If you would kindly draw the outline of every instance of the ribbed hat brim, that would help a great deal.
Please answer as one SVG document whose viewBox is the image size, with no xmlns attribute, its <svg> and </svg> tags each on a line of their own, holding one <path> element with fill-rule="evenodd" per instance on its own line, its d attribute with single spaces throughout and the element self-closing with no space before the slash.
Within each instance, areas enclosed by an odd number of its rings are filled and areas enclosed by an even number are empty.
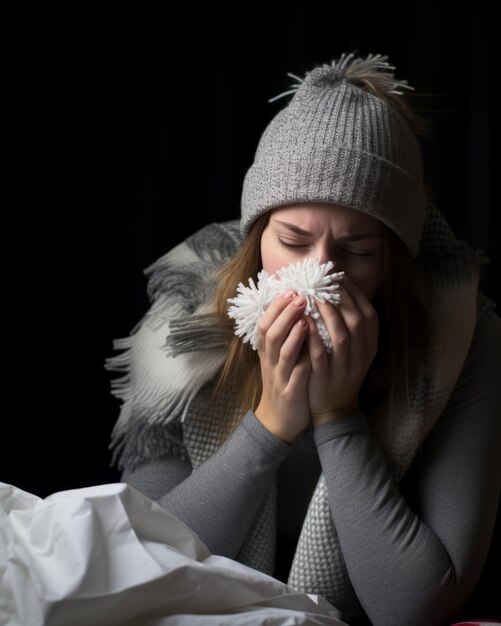
<svg viewBox="0 0 501 626">
<path fill-rule="evenodd" d="M 282 155 L 280 147 L 268 155 L 264 155 L 247 170 L 243 185 L 241 230 L 245 235 L 250 226 L 261 214 L 278 207 L 296 203 L 321 202 L 344 205 L 371 215 L 399 234 L 410 250 L 413 257 L 417 255 L 423 227 L 423 215 L 427 200 L 424 187 L 400 168 L 376 155 L 365 153 L 347 146 L 321 146 L 305 151 L 303 146 L 294 151 L 289 145 Z"/>
</svg>

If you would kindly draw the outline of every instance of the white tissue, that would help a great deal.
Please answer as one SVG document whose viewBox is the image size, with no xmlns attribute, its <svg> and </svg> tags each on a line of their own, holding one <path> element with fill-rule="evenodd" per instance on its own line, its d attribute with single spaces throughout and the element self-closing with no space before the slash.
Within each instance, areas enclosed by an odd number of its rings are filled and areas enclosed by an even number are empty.
<svg viewBox="0 0 501 626">
<path fill-rule="evenodd" d="M 249 277 L 249 287 L 240 282 L 237 288 L 238 296 L 227 300 L 231 305 L 228 310 L 229 317 L 235 320 L 235 335 L 242 337 L 244 343 L 248 341 L 254 350 L 258 349 L 260 337 L 258 330 L 258 325 L 260 318 L 276 296 L 288 290 L 292 290 L 305 297 L 307 302 L 304 314 L 311 315 L 315 321 L 326 350 L 329 355 L 332 349 L 330 336 L 317 308 L 316 301 L 329 302 L 336 305 L 340 303 L 339 285 L 338 280 L 343 276 L 345 272 L 329 273 L 333 266 L 331 261 L 320 265 L 318 258 L 307 257 L 302 262 L 292 263 L 276 272 L 277 276 L 268 274 L 264 269 L 258 272 L 258 285 Z"/>
</svg>

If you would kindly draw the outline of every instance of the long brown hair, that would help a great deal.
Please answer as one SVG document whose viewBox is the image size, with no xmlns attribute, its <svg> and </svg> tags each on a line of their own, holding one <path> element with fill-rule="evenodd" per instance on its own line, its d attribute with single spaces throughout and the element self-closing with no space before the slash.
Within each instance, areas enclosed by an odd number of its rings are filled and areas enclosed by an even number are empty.
<svg viewBox="0 0 501 626">
<path fill-rule="evenodd" d="M 360 406 L 369 415 L 376 432 L 385 426 L 392 427 L 397 396 L 411 405 L 410 393 L 415 374 L 431 373 L 446 353 L 447 334 L 443 319 L 439 315 L 435 306 L 434 295 L 429 289 L 424 277 L 404 244 L 392 230 L 383 225 L 384 243 L 383 279 L 381 287 L 372 303 L 378 313 L 379 327 L 378 350 L 360 390 L 359 399 Z"/>
</svg>

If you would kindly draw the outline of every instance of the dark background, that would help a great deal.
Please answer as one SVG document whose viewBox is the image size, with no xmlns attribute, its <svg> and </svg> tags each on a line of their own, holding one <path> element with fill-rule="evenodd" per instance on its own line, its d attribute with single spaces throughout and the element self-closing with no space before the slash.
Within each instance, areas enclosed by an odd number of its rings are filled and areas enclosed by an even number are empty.
<svg viewBox="0 0 501 626">
<path fill-rule="evenodd" d="M 119 412 L 119 402 L 110 393 L 110 375 L 103 361 L 113 354 L 112 339 L 126 336 L 148 307 L 143 269 L 205 223 L 238 218 L 242 182 L 264 128 L 291 96 L 268 102 L 295 82 L 286 73 L 302 75 L 313 66 L 346 52 L 387 54 L 397 76 L 415 87 L 416 108 L 432 121 L 432 137 L 420 138 L 427 181 L 456 235 L 486 252 L 492 263 L 483 270 L 481 285 L 485 293 L 499 303 L 500 265 L 494 164 L 499 108 L 495 99 L 494 17 L 484 2 L 473 2 L 462 6 L 441 2 L 402 3 L 393 5 L 346 2 L 295 2 L 290 0 L 263 4 L 221 2 L 195 8 L 191 3 L 155 12 L 137 8 L 66 13 L 49 9 L 31 19 L 30 28 L 21 29 L 12 53 L 13 89 L 6 92 L 13 116 L 7 120 L 14 136 L 11 158 L 14 174 L 20 177 L 17 200 L 8 211 L 16 230 L 4 231 L 4 246 L 9 249 L 7 231 L 18 235 L 22 253 L 12 252 L 6 269 L 17 295 L 6 308 L 12 319 L 4 329 L 9 348 L 4 419 L 8 425 L 0 467 L 0 480 L 43 497 L 56 491 L 120 480 L 118 471 L 110 466 L 109 437 Z"/>
</svg>

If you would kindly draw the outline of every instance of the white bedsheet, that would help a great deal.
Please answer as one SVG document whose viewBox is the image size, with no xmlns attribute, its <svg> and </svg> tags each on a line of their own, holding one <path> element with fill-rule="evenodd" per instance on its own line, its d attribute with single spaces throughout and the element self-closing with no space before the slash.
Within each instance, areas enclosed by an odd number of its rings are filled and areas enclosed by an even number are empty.
<svg viewBox="0 0 501 626">
<path fill-rule="evenodd" d="M 339 611 L 320 596 L 296 592 L 280 581 L 225 557 L 213 555 L 190 528 L 127 484 L 115 483 L 58 492 L 43 499 L 9 484 L 0 482 L 0 624 L 31 626 L 110 626 L 120 624 L 124 626 L 234 626 L 343 625 Z"/>
</svg>

